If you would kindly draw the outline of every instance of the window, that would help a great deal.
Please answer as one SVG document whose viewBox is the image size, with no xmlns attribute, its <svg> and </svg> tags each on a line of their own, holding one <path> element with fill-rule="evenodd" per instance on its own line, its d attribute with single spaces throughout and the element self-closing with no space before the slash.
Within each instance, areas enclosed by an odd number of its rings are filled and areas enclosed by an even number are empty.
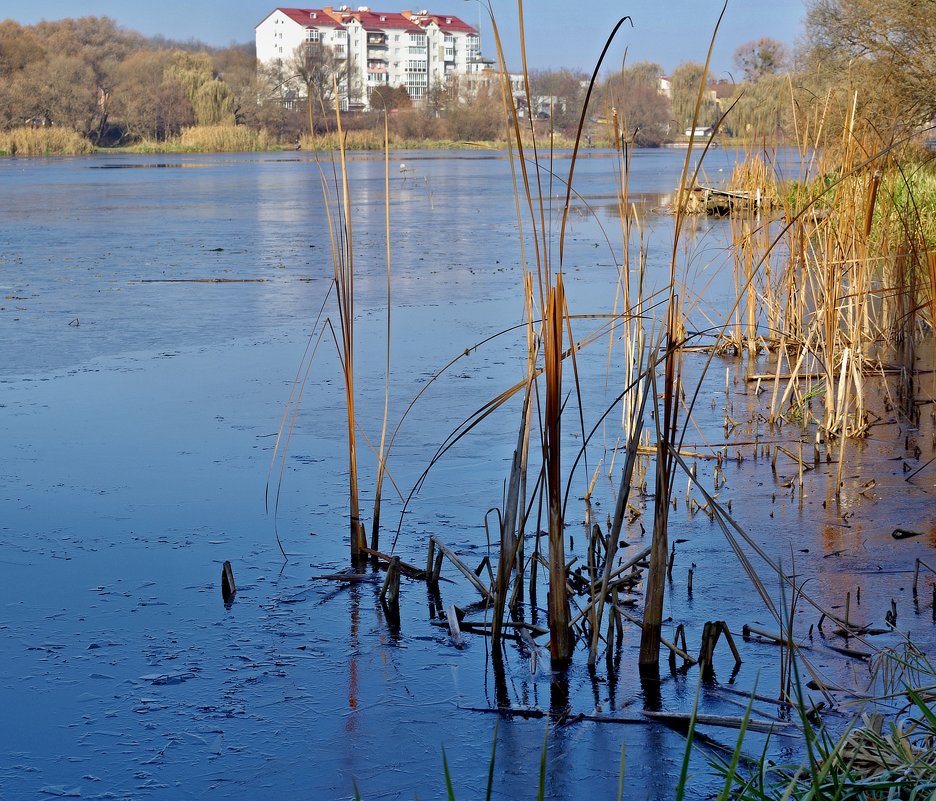
<svg viewBox="0 0 936 801">
<path fill-rule="evenodd" d="M 419 46 L 425 48 L 427 38 L 425 34 L 415 33 L 409 33 L 409 42 L 411 46 Z"/>
<path fill-rule="evenodd" d="M 320 42 L 320 31 L 312 29 L 307 29 L 306 34 L 306 42 Z"/>
<path fill-rule="evenodd" d="M 412 60 L 407 61 L 406 72 L 416 72 L 427 73 L 427 63 L 424 61 Z"/>
</svg>

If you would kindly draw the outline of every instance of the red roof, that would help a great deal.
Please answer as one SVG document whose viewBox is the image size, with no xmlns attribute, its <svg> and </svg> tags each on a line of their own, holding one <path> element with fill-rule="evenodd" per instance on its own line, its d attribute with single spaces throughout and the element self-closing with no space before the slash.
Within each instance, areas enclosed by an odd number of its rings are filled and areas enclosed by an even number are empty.
<svg viewBox="0 0 936 801">
<path fill-rule="evenodd" d="M 478 33 L 477 29 L 457 17 L 449 15 L 440 15 L 430 14 L 423 18 L 435 22 L 441 30 L 449 32 L 459 32 L 477 35 Z"/>
<path fill-rule="evenodd" d="M 276 9 L 284 14 L 297 23 L 306 27 L 322 27 L 341 28 L 343 27 L 321 9 L 281 8 Z M 316 14 L 316 18 L 312 18 L 312 13 Z"/>
<path fill-rule="evenodd" d="M 343 12 L 332 6 L 332 14 L 339 15 L 346 24 L 355 18 L 366 30 L 374 31 L 381 30 L 404 30 L 410 32 L 423 32 L 422 26 L 434 22 L 442 30 L 448 32 L 460 32 L 477 35 L 478 31 L 472 26 L 455 16 L 447 15 L 430 14 L 409 18 L 400 13 L 373 11 L 357 11 L 352 8 Z M 312 8 L 278 8 L 277 10 L 304 27 L 330 27 L 339 28 L 344 27 L 322 9 Z M 313 20 L 312 13 L 317 14 Z"/>
<path fill-rule="evenodd" d="M 362 26 L 369 30 L 376 29 L 376 30 L 401 29 L 408 30 L 415 29 L 412 22 L 401 14 L 389 12 L 367 11 L 369 12 L 352 12 L 353 16 L 358 19 Z"/>
</svg>

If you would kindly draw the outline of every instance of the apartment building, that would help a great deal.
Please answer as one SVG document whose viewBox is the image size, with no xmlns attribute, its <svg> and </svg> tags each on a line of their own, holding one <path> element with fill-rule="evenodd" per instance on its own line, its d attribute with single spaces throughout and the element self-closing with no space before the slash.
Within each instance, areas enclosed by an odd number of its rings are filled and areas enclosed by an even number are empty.
<svg viewBox="0 0 936 801">
<path fill-rule="evenodd" d="M 306 9 L 294 8 L 276 8 L 256 28 L 256 48 L 258 61 L 265 65 L 279 60 L 288 65 L 299 47 L 323 45 L 330 48 L 335 57 L 347 60 L 347 72 L 350 77 L 339 90 L 343 108 L 366 106 L 372 90 L 379 86 L 405 86 L 411 98 L 418 103 L 432 87 L 441 86 L 450 76 L 475 74 L 487 62 L 480 56 L 480 39 L 478 30 L 456 16 L 425 11 L 376 12 L 367 6 L 343 6 Z"/>
</svg>

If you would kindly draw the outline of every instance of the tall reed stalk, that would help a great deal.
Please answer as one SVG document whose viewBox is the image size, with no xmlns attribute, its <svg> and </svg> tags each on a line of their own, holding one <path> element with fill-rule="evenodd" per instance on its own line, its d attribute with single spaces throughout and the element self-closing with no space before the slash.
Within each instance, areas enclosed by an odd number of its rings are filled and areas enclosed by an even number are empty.
<svg viewBox="0 0 936 801">
<path fill-rule="evenodd" d="M 332 220 L 332 211 L 328 211 L 338 316 L 338 333 L 339 355 L 344 387 L 348 440 L 349 524 L 352 561 L 357 561 L 363 556 L 366 542 L 364 527 L 360 517 L 357 453 L 356 444 L 354 349 L 354 293 L 355 283 L 353 229 L 347 160 L 344 144 L 340 111 L 336 111 L 336 123 L 339 140 L 340 174 L 340 204 L 336 218 Z"/>
</svg>

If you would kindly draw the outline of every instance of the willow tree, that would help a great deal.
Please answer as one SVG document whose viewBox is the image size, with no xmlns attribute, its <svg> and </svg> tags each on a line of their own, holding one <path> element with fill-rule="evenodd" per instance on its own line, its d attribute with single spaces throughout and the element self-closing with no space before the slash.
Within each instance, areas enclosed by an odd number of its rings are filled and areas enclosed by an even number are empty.
<svg viewBox="0 0 936 801">
<path fill-rule="evenodd" d="M 205 53 L 188 53 L 180 51 L 174 53 L 171 61 L 166 70 L 166 76 L 180 85 L 191 105 L 194 113 L 196 124 L 201 125 L 234 124 L 234 102 L 227 85 L 215 76 L 210 56 Z"/>
<path fill-rule="evenodd" d="M 672 113 L 680 131 L 692 127 L 700 82 L 710 83 L 710 78 L 704 66 L 698 63 L 686 62 L 675 69 L 672 75 Z M 696 127 L 706 127 L 715 123 L 720 115 L 718 105 L 715 97 L 705 95 L 699 110 L 699 116 L 695 121 Z"/>
</svg>

